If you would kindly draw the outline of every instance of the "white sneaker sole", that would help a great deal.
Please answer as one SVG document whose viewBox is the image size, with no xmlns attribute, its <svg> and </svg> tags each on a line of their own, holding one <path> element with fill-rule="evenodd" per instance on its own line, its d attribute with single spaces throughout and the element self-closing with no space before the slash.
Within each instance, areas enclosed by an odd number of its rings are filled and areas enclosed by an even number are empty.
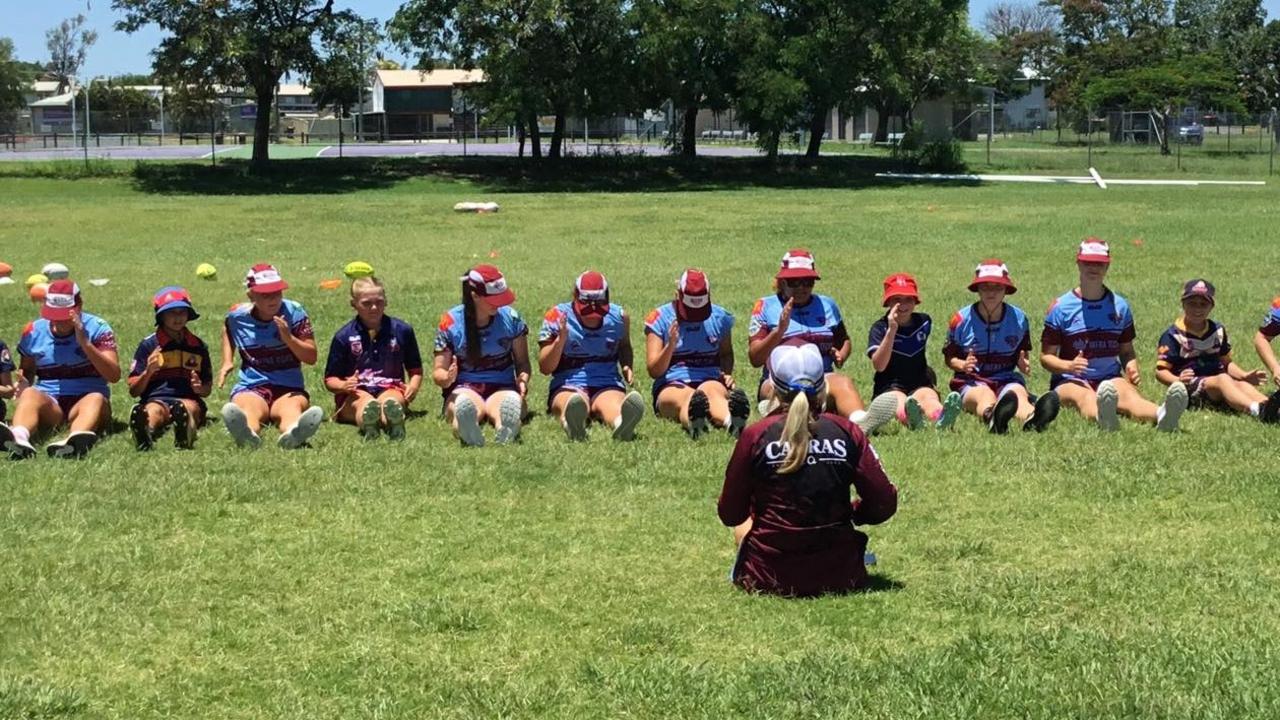
<svg viewBox="0 0 1280 720">
<path fill-rule="evenodd" d="M 454 404 L 454 416 L 460 441 L 466 446 L 473 447 L 482 447 L 485 441 L 478 424 L 478 409 L 472 400 L 468 397 L 459 397 Z"/>
<path fill-rule="evenodd" d="M 574 394 L 567 402 L 564 409 L 564 429 L 570 441 L 582 442 L 587 440 L 587 424 L 589 412 L 587 401 L 580 395 Z"/>
<path fill-rule="evenodd" d="M 1181 416 L 1189 404 L 1189 396 L 1186 386 L 1180 382 L 1170 385 L 1166 393 L 1163 405 L 1165 411 L 1163 416 L 1157 424 L 1157 430 L 1164 432 L 1173 432 L 1177 430 Z"/>
<path fill-rule="evenodd" d="M 897 400 L 892 396 L 885 393 L 873 399 L 864 416 L 856 423 L 863 431 L 865 435 L 870 435 L 883 426 L 895 419 L 897 412 Z"/>
<path fill-rule="evenodd" d="M 502 400 L 499 407 L 499 415 L 500 425 L 495 434 L 495 442 L 499 444 L 505 444 L 513 442 L 518 438 L 520 432 L 523 412 L 523 404 L 519 397 L 509 396 Z"/>
<path fill-rule="evenodd" d="M 1106 432 L 1114 432 L 1119 430 L 1118 403 L 1118 391 L 1114 384 L 1109 381 L 1104 381 L 1099 387 L 1096 394 L 1097 412 L 1097 422 L 1100 429 Z"/>
<path fill-rule="evenodd" d="M 311 407 L 302 413 L 294 426 L 279 436 L 276 444 L 281 448 L 289 450 L 302 448 L 315 435 L 323 421 L 324 413 L 320 407 Z"/>
<path fill-rule="evenodd" d="M 643 418 L 645 411 L 645 403 L 643 398 L 639 393 L 632 391 L 625 397 L 620 410 L 621 422 L 614 430 L 612 436 L 614 440 L 628 442 L 634 440 L 636 427 Z"/>
<path fill-rule="evenodd" d="M 241 409 L 233 403 L 226 403 L 221 410 L 221 416 L 224 426 L 238 447 L 253 449 L 259 448 L 261 441 L 260 437 L 249 428 L 247 417 Z"/>
</svg>

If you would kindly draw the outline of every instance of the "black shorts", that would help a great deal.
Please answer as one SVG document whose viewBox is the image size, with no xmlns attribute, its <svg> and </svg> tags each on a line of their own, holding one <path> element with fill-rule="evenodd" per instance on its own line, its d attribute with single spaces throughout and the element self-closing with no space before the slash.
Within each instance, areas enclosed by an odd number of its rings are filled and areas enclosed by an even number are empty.
<svg viewBox="0 0 1280 720">
<path fill-rule="evenodd" d="M 881 374 L 874 382 L 872 398 L 885 393 L 896 391 L 909 395 L 917 390 L 924 388 L 936 389 L 936 375 L 931 368 L 926 368 L 924 372 L 913 376 L 904 375 L 888 376 Z"/>
</svg>

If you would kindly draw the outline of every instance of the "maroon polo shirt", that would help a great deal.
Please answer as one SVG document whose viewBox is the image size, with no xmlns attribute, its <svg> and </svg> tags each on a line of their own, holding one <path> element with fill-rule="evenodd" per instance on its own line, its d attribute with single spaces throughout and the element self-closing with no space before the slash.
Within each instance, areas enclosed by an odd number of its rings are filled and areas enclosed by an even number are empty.
<svg viewBox="0 0 1280 720">
<path fill-rule="evenodd" d="M 810 596 L 859 589 L 867 583 L 863 559 L 868 538 L 853 525 L 878 524 L 895 514 L 898 494 L 860 428 L 841 416 L 823 413 L 819 418 L 806 464 L 795 473 L 778 474 L 788 450 L 782 436 L 786 415 L 779 411 L 746 428 L 738 440 L 728 466 L 718 506 L 719 519 L 727 526 L 736 526 L 753 517 L 753 527 L 742 543 L 733 573 L 734 582 L 748 590 L 791 596 Z"/>
</svg>

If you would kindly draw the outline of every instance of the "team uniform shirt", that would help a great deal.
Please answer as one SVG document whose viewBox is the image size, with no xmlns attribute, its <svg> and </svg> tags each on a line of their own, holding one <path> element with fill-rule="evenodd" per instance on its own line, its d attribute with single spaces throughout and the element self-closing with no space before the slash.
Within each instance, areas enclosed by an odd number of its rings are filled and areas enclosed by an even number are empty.
<svg viewBox="0 0 1280 720">
<path fill-rule="evenodd" d="M 357 316 L 336 331 L 331 341 L 325 368 L 325 377 L 346 379 L 355 375 L 358 389 L 375 396 L 388 389 L 404 388 L 407 374 L 420 375 L 423 371 L 423 365 L 415 332 L 409 323 L 385 314 L 378 328 L 370 331 Z M 340 393 L 334 397 L 339 408 L 348 400 L 348 394 Z"/>
<path fill-rule="evenodd" d="M 1264 318 L 1259 331 L 1270 340 L 1280 335 L 1280 296 L 1273 300 L 1271 309 Z"/>
<path fill-rule="evenodd" d="M 1232 349 L 1225 327 L 1209 319 L 1205 331 L 1199 335 L 1189 332 L 1181 317 L 1162 334 L 1158 348 L 1157 369 L 1166 370 L 1178 376 L 1189 367 L 1198 379 L 1225 373 L 1232 360 Z"/>
<path fill-rule="evenodd" d="M 780 410 L 745 429 L 738 440 L 726 471 L 724 485 L 717 505 L 721 523 L 731 527 L 753 518 L 752 528 L 742 542 L 733 573 L 734 582 L 746 589 L 792 596 L 808 596 L 853 590 L 866 584 L 864 557 L 867 537 L 853 525 L 878 524 L 893 515 L 897 507 L 897 491 L 884 472 L 879 459 L 860 429 L 843 417 L 825 413 L 818 419 L 806 464 L 792 474 L 778 474 L 789 448 L 782 436 L 786 415 Z M 857 492 L 857 499 L 851 499 L 851 487 Z"/>
<path fill-rule="evenodd" d="M 612 303 L 599 328 L 589 328 L 583 325 L 572 307 L 572 303 L 560 303 L 544 315 L 538 338 L 539 345 L 547 345 L 558 340 L 562 318 L 566 321 L 568 337 L 550 384 L 550 392 L 553 396 L 562 387 L 586 389 L 624 387 L 618 364 L 620 347 L 626 340 L 623 308 Z"/>
<path fill-rule="evenodd" d="M 238 350 L 241 360 L 238 382 L 231 391 L 232 396 L 243 390 L 264 386 L 303 390 L 305 386 L 301 363 L 280 337 L 273 319 L 261 321 L 252 315 L 253 304 L 241 303 L 233 308 L 226 317 L 225 324 L 232 346 Z M 314 335 L 310 319 L 302 305 L 286 298 L 277 314 L 286 321 L 293 336 L 300 340 L 312 340 Z"/>
<path fill-rule="evenodd" d="M 826 295 L 813 294 L 808 304 L 793 306 L 789 324 L 783 338 L 784 342 L 812 343 L 818 347 L 823 357 L 825 372 L 832 373 L 834 364 L 833 349 L 843 345 L 848 338 L 841 314 L 834 300 Z M 776 328 L 786 301 L 781 295 L 775 294 L 758 299 L 754 306 L 749 325 L 750 340 L 762 340 Z M 768 378 L 766 366 L 762 380 Z"/>
<path fill-rule="evenodd" d="M 12 359 L 11 352 L 4 342 L 0 339 L 0 375 L 7 373 L 13 373 L 16 369 Z M 6 411 L 4 402 L 0 399 L 0 421 L 4 420 L 6 416 Z"/>
<path fill-rule="evenodd" d="M 731 331 L 734 324 L 734 316 L 720 306 L 712 304 L 710 316 L 704 321 L 679 321 L 673 302 L 654 309 L 646 318 L 645 332 L 658 336 L 665 344 L 672 322 L 679 322 L 679 335 L 670 363 L 664 376 L 653 388 L 655 396 L 663 386 L 673 383 L 680 383 L 695 386 L 707 381 L 720 381 L 723 376 L 720 363 L 721 342 Z"/>
<path fill-rule="evenodd" d="M 1028 352 L 1032 349 L 1028 320 L 1020 308 L 1005 303 L 1000 321 L 988 322 L 980 315 L 979 305 L 975 303 L 956 312 L 950 320 L 947 341 L 942 353 L 946 359 L 965 359 L 971 351 L 977 359 L 978 365 L 974 373 L 956 372 L 950 384 L 952 390 L 959 390 L 969 385 L 981 384 L 997 389 L 1010 383 L 1025 384 L 1025 380 L 1016 367 L 1022 352 Z"/>
<path fill-rule="evenodd" d="M 1132 314 L 1128 302 L 1121 296 L 1107 289 L 1102 299 L 1086 301 L 1073 289 L 1055 300 L 1047 313 L 1041 337 L 1041 346 L 1058 346 L 1058 358 L 1071 361 L 1081 352 L 1088 361 L 1088 368 L 1082 376 L 1071 373 L 1054 374 L 1051 379 L 1051 388 L 1065 382 L 1080 383 L 1095 387 L 1102 381 L 1119 377 L 1123 369 L 1119 356 L 1121 344 L 1133 342 L 1136 336 Z"/>
<path fill-rule="evenodd" d="M 510 306 L 501 307 L 488 325 L 477 329 L 481 344 L 479 361 L 473 364 L 468 356 L 463 306 L 459 305 L 442 315 L 435 338 L 434 349 L 437 354 L 449 350 L 456 359 L 458 365 L 457 384 L 496 385 L 513 388 L 516 384 L 516 366 L 512 346 L 519 339 L 522 343 L 528 332 L 528 328 L 516 310 Z"/>
<path fill-rule="evenodd" d="M 191 385 L 190 374 L 194 371 L 207 388 L 212 385 L 212 365 L 208 348 L 205 342 L 184 328 L 183 337 L 175 340 L 161 329 L 141 341 L 135 352 L 129 373 L 130 378 L 140 377 L 145 372 L 149 356 L 156 350 L 160 350 L 162 361 L 160 368 L 154 373 L 139 397 L 142 404 L 151 400 L 166 400 L 189 399 L 203 402 Z"/>
<path fill-rule="evenodd" d="M 35 361 L 37 379 L 32 387 L 50 396 L 72 398 L 91 393 L 99 393 L 110 398 L 110 386 L 92 365 L 78 343 L 74 332 L 65 337 L 54 336 L 49 320 L 38 319 L 28 325 L 18 346 L 19 354 Z M 101 351 L 117 351 L 117 341 L 112 329 L 103 319 L 83 311 L 81 317 L 86 335 L 93 347 Z"/>
<path fill-rule="evenodd" d="M 927 363 L 926 346 L 931 330 L 931 317 L 923 313 L 912 313 L 910 324 L 900 325 L 893 340 L 893 350 L 889 361 L 884 370 L 874 373 L 873 397 L 894 390 L 909 393 L 923 387 L 934 387 L 937 378 Z M 868 337 L 867 356 L 871 357 L 881 345 L 888 334 L 887 314 L 872 325 Z"/>
</svg>

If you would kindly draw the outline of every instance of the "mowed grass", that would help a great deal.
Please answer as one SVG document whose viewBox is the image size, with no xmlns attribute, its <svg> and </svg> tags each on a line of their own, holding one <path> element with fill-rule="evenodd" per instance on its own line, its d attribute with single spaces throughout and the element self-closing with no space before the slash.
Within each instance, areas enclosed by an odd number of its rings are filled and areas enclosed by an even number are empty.
<svg viewBox="0 0 1280 720">
<path fill-rule="evenodd" d="M 1198 412 L 1172 437 L 1130 424 L 1105 437 L 1068 412 L 1047 435 L 990 437 L 969 417 L 948 435 L 896 433 L 874 441 L 901 494 L 898 516 L 871 530 L 876 593 L 800 602 L 742 595 L 725 581 L 734 550 L 713 509 L 732 442 L 719 435 L 692 444 L 675 427 L 647 418 L 637 443 L 618 446 L 597 430 L 587 445 L 568 445 L 555 423 L 540 413 L 516 447 L 458 448 L 438 415 L 438 394 L 424 391 L 404 445 L 362 444 L 348 426 L 324 425 L 313 450 L 250 452 L 237 451 L 218 425 L 207 429 L 194 452 L 135 453 L 125 432 L 106 439 L 86 462 L 0 464 L 0 717 L 409 717 L 768 717 L 1269 718 L 1280 701 L 1280 493 L 1276 481 L 1278 431 L 1244 418 Z M 392 312 L 413 322 L 426 349 L 438 315 L 458 300 L 458 277 L 467 266 L 494 257 L 519 295 L 518 307 L 533 326 L 549 305 L 567 298 L 576 273 L 598 267 L 634 320 L 633 341 L 642 348 L 640 318 L 671 295 L 678 272 L 693 264 L 710 272 L 714 299 L 737 314 L 738 381 L 755 386 L 745 355 L 747 317 L 787 247 L 809 247 L 858 344 L 879 310 L 880 280 L 893 270 L 915 272 L 937 327 L 930 358 L 937 360 L 947 316 L 972 297 L 965 289 L 976 261 L 996 255 L 1010 264 L 1036 336 L 1050 300 L 1074 284 L 1074 244 L 1087 233 L 1110 239 L 1116 256 L 1110 284 L 1133 302 L 1148 397 L 1158 398 L 1153 362 L 1157 336 L 1176 314 L 1180 282 L 1204 274 L 1219 285 L 1219 309 L 1246 368 L 1258 366 L 1249 341 L 1279 285 L 1275 239 L 1280 195 L 1275 188 L 906 187 L 647 193 L 494 193 L 482 186 L 419 177 L 372 192 L 204 197 L 141 192 L 126 179 L 0 179 L 0 256 L 23 277 L 51 259 L 71 265 L 89 308 L 114 324 L 125 357 L 150 329 L 149 295 L 163 284 L 186 282 L 204 316 L 193 327 L 216 346 L 220 313 L 243 296 L 239 278 L 252 262 L 276 262 L 314 318 L 322 347 L 350 314 L 343 292 L 317 289 L 351 259 L 370 261 L 389 285 Z M 0 335 L 11 344 L 35 311 L 18 285 L 0 289 Z M 496 215 L 454 215 L 456 200 L 498 200 Z M 847 369 L 868 390 L 871 367 L 859 351 Z M 115 418 L 124 420 L 129 404 L 123 384 L 115 388 Z M 319 369 L 309 370 L 309 388 L 328 408 Z M 195 279 L 200 261 L 220 268 L 216 282 Z M 538 378 L 529 403 L 541 412 L 547 384 Z M 1030 384 L 1043 391 L 1048 376 L 1037 369 Z"/>
</svg>

